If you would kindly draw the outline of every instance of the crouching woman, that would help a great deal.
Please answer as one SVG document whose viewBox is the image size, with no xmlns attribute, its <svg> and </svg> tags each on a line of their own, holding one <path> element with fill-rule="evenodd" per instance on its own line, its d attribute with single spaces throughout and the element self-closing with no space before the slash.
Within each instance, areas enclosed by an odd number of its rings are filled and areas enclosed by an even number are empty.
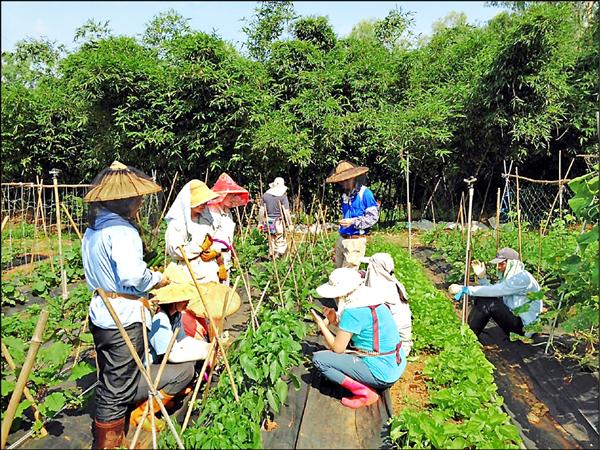
<svg viewBox="0 0 600 450">
<path fill-rule="evenodd" d="M 343 308 L 338 321 L 334 310 L 327 310 L 327 318 L 322 318 L 313 311 L 313 316 L 330 350 L 316 352 L 313 356 L 313 365 L 323 376 L 350 391 L 354 395 L 342 398 L 342 404 L 354 409 L 370 405 L 378 401 L 379 396 L 376 390 L 382 390 L 390 387 L 399 379 L 406 366 L 406 359 L 392 314 L 381 298 L 376 289 L 365 286 L 358 271 L 348 268 L 339 268 L 332 272 L 327 283 L 317 287 L 317 293 L 323 297 L 336 299 Z M 340 328 L 335 337 L 328 328 L 330 321 Z"/>
</svg>

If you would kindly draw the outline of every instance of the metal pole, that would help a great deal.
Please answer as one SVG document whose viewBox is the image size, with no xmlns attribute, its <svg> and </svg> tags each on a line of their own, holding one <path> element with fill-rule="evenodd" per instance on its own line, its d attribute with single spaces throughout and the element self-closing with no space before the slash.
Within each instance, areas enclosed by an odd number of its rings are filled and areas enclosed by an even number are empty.
<svg viewBox="0 0 600 450">
<path fill-rule="evenodd" d="M 500 225 L 500 210 L 501 192 L 500 188 L 498 188 L 497 193 L 497 200 L 496 221 L 496 251 L 498 251 L 499 247 Z"/>
<path fill-rule="evenodd" d="M 464 286 L 468 286 L 469 280 L 469 271 L 471 255 L 471 241 L 472 219 L 472 207 L 474 192 L 474 183 L 477 179 L 475 177 L 471 177 L 463 181 L 468 185 L 469 193 L 468 219 L 467 232 L 467 243 L 465 255 L 465 269 Z M 465 294 L 463 298 L 462 313 L 462 324 L 464 325 L 467 319 L 468 305 L 468 295 Z"/>
<path fill-rule="evenodd" d="M 409 154 L 407 150 L 406 155 L 406 184 L 407 206 L 408 232 L 408 247 L 409 255 L 412 255 L 412 247 L 411 236 L 412 232 L 411 215 L 410 189 L 410 182 L 409 177 L 410 173 L 409 166 Z"/>
</svg>

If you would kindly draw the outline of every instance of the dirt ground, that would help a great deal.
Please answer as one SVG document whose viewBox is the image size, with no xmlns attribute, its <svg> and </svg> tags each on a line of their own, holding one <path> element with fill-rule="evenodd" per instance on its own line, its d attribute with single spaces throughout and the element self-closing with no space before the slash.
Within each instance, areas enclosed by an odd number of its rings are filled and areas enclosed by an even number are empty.
<svg viewBox="0 0 600 450">
<path fill-rule="evenodd" d="M 420 410 L 425 409 L 428 404 L 428 391 L 422 373 L 424 367 L 427 360 L 427 355 L 420 354 L 415 361 L 409 361 L 405 371 L 399 380 L 394 384 L 390 390 L 390 394 L 392 399 L 393 414 L 397 414 L 407 407 L 414 407 Z"/>
</svg>

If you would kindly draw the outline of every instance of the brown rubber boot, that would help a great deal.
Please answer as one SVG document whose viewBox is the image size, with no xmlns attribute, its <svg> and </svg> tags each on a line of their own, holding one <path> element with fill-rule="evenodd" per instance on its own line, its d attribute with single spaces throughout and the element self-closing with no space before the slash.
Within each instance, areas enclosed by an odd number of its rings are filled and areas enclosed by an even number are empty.
<svg viewBox="0 0 600 450">
<path fill-rule="evenodd" d="M 135 429 L 136 429 L 141 420 L 148 401 L 146 400 L 139 404 L 137 408 L 132 411 L 130 418 L 130 426 Z M 150 414 L 147 414 L 143 424 L 142 429 L 146 431 L 152 431 Z M 173 395 L 169 395 L 161 389 L 160 393 L 162 396 L 162 403 L 166 406 L 174 397 Z M 155 427 L 156 431 L 160 431 L 164 428 L 165 424 L 164 420 L 160 420 L 155 417 Z M 159 404 L 154 399 L 153 406 L 153 410 L 156 415 L 160 410 Z"/>
<path fill-rule="evenodd" d="M 123 445 L 125 436 L 124 432 L 125 420 L 125 416 L 123 418 L 108 422 L 102 422 L 95 420 L 94 440 L 93 449 L 114 449 Z"/>
</svg>

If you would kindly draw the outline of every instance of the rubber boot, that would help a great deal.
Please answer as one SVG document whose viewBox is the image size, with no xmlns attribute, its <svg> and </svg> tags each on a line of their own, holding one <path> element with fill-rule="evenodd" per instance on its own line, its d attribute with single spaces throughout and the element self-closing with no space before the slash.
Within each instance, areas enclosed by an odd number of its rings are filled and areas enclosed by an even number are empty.
<svg viewBox="0 0 600 450">
<path fill-rule="evenodd" d="M 344 397 L 341 401 L 344 406 L 355 409 L 370 405 L 376 403 L 379 399 L 379 395 L 371 388 L 362 384 L 355 380 L 348 377 L 345 377 L 341 384 L 345 388 L 352 392 L 355 395 L 351 397 Z"/>
<path fill-rule="evenodd" d="M 114 449 L 124 445 L 124 439 L 125 435 L 124 431 L 125 421 L 125 416 L 123 418 L 108 422 L 102 422 L 95 420 L 93 449 Z"/>
<path fill-rule="evenodd" d="M 149 400 L 146 400 L 138 405 L 138 407 L 131 412 L 130 421 L 130 426 L 136 429 L 142 418 L 144 411 Z M 151 432 L 152 430 L 150 413 L 148 413 L 141 428 L 146 431 Z M 161 390 L 162 400 L 163 405 L 167 406 L 170 401 L 175 397 Z M 164 428 L 165 424 L 164 420 L 160 420 L 155 417 L 155 427 L 156 431 L 160 431 Z M 160 411 L 160 407 L 156 400 L 153 401 L 153 409 L 155 416 Z"/>
</svg>

